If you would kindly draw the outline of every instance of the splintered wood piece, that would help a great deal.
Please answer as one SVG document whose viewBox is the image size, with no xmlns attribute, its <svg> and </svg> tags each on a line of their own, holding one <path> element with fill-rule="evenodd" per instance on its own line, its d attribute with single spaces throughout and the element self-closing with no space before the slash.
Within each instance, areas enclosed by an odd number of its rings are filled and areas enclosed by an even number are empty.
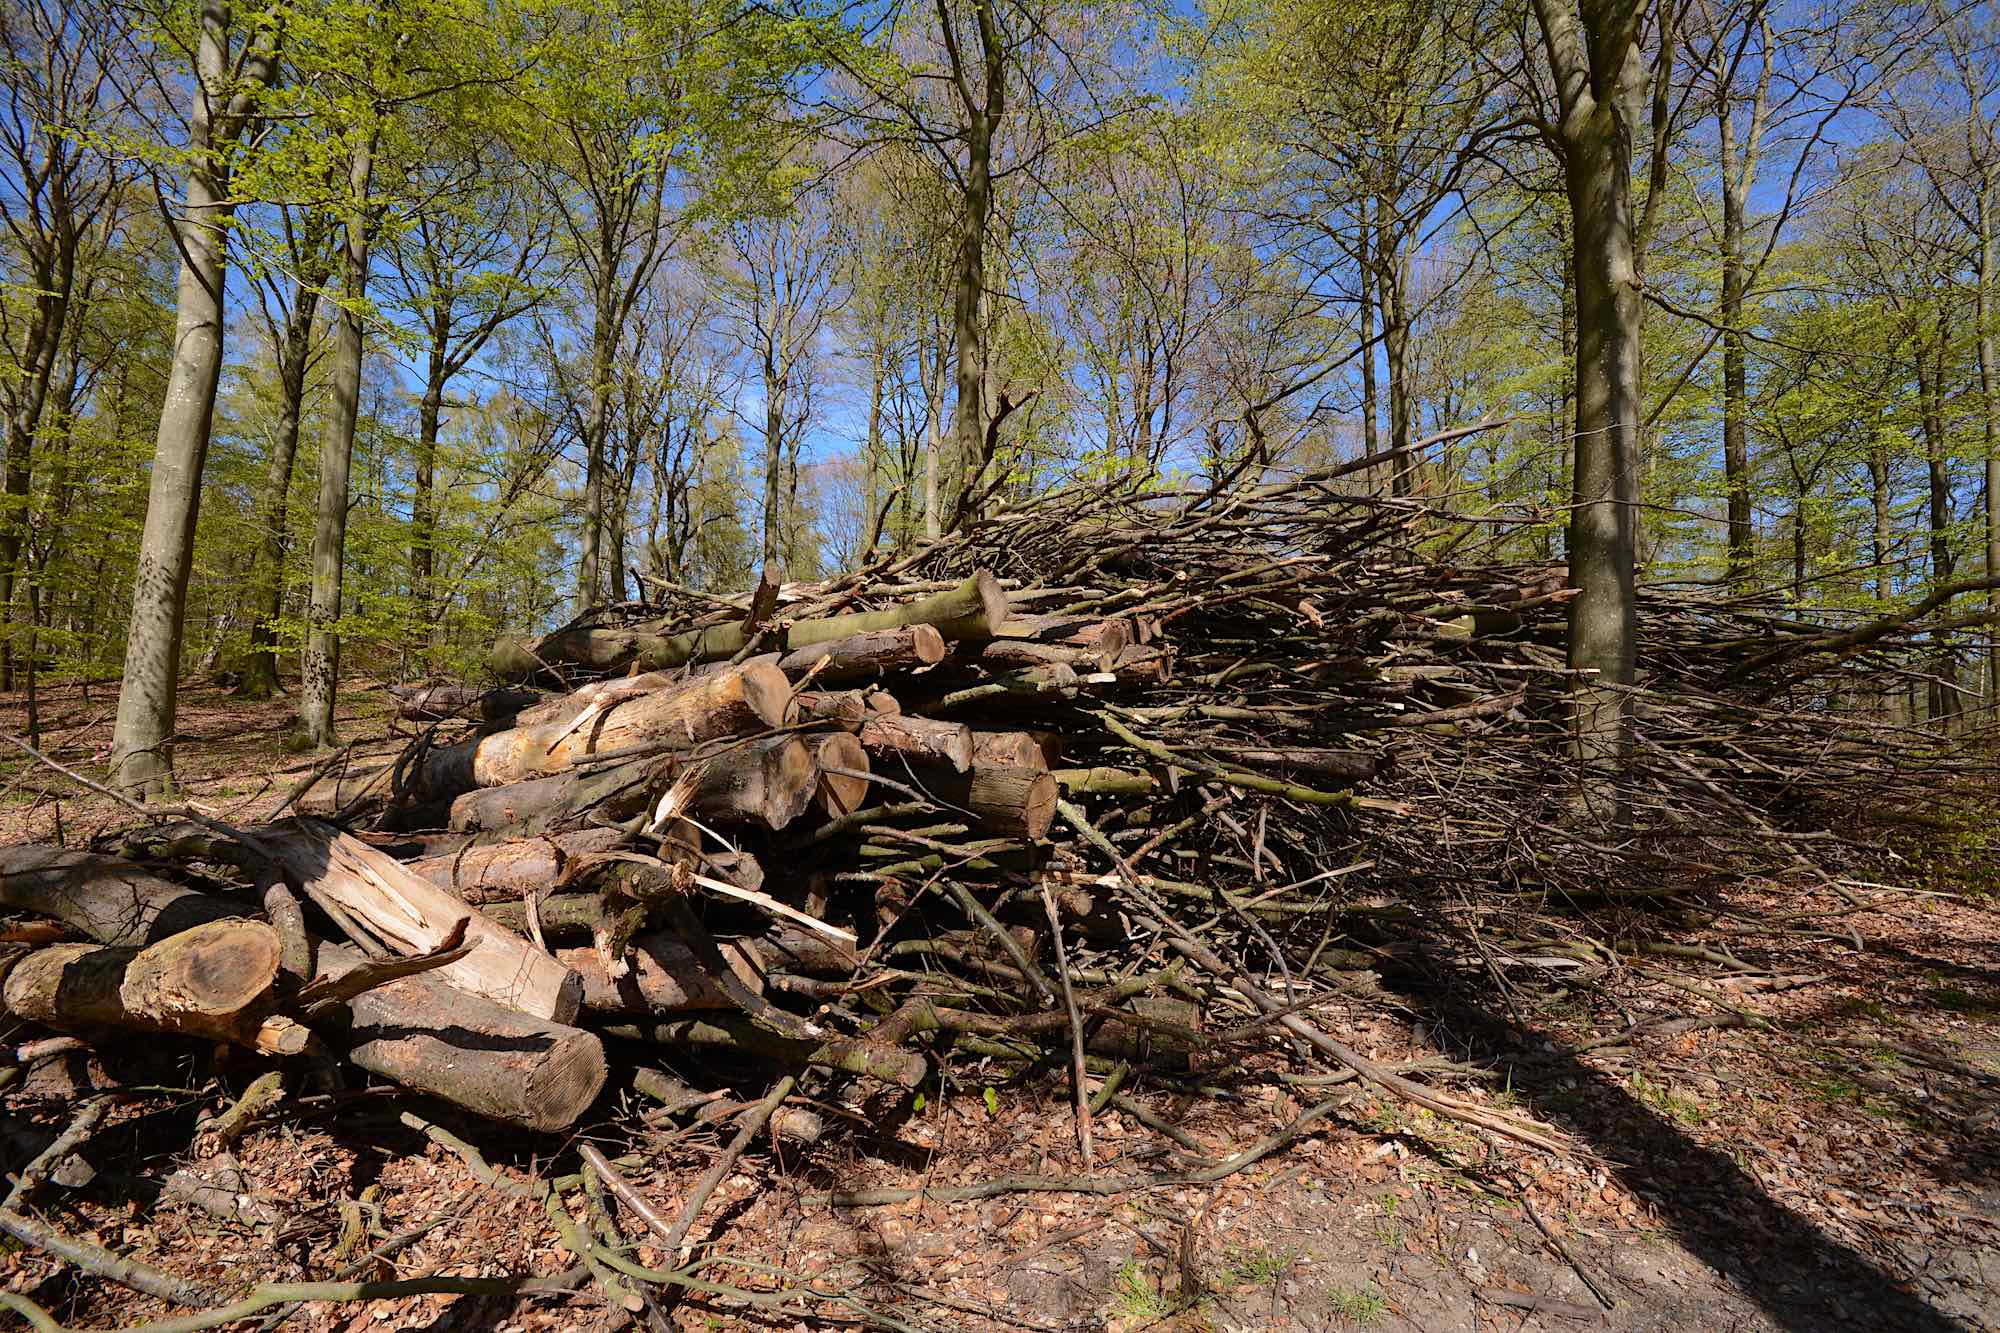
<svg viewBox="0 0 2000 1333">
<path fill-rule="evenodd" d="M 9 1015 L 65 1030 L 105 1027 L 186 1035 L 251 1045 L 274 1000 L 273 992 L 279 970 L 280 942 L 272 928 L 254 921 L 219 920 L 195 926 L 142 948 L 88 943 L 57 944 L 34 950 L 14 963 L 0 991 Z"/>
<path fill-rule="evenodd" d="M 807 738 L 818 770 L 815 802 L 820 810 L 829 816 L 840 817 L 861 808 L 870 786 L 867 774 L 871 770 L 867 751 L 856 737 L 844 731 Z"/>
<path fill-rule="evenodd" d="M 458 920 L 469 917 L 466 936 L 471 952 L 433 974 L 441 981 L 540 1018 L 568 1022 L 578 1013 L 582 983 L 568 968 L 487 919 L 474 908 L 382 852 L 324 823 L 303 819 L 266 830 L 262 836 L 303 891 L 318 901 L 333 903 L 398 952 L 407 956 L 429 952 L 445 940 Z"/>
<path fill-rule="evenodd" d="M 885 756 L 898 755 L 913 761 L 942 762 L 961 774 L 973 763 L 974 736 L 970 728 L 960 724 L 907 715 L 871 717 L 858 733 L 862 746 L 871 752 Z"/>
</svg>

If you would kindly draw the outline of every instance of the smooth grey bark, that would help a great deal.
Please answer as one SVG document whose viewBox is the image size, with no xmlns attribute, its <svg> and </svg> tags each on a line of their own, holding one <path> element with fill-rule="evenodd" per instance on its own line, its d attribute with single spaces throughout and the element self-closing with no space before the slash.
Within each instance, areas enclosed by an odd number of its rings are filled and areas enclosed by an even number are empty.
<svg viewBox="0 0 2000 1333">
<path fill-rule="evenodd" d="M 321 292 L 332 273 L 331 227 L 317 211 L 308 213 L 292 255 L 298 271 L 292 303 L 275 331 L 274 352 L 280 383 L 279 418 L 256 503 L 260 534 L 248 577 L 252 614 L 249 648 L 238 693 L 253 699 L 269 699 L 279 691 L 276 625 L 283 612 L 284 565 L 289 543 L 289 495 L 303 419 L 306 384 L 313 348 L 313 327 L 317 316 Z"/>
<path fill-rule="evenodd" d="M 1768 20 L 1760 4 L 1744 22 L 1742 39 L 1732 58 L 1718 31 L 1713 50 L 1714 110 L 1717 125 L 1722 216 L 1719 317 L 1723 358 L 1723 433 L 1726 504 L 1726 577 L 1739 593 L 1749 588 L 1754 560 L 1754 533 L 1751 501 L 1745 313 L 1749 273 L 1747 258 L 1749 193 L 1754 181 L 1770 111 L 1771 43 Z M 1739 142 L 1733 72 L 1746 61 L 1752 32 L 1761 33 L 1765 48 L 1751 102 L 1750 120 Z"/>
<path fill-rule="evenodd" d="M 1573 0 L 1535 0 L 1535 10 L 1558 93 L 1558 120 L 1552 128 L 1562 165 L 1574 237 L 1577 409 L 1569 545 L 1570 583 L 1579 593 L 1570 603 L 1568 665 L 1592 673 L 1572 693 L 1572 726 L 1583 802 L 1600 819 L 1617 815 L 1611 790 L 1630 752 L 1630 708 L 1623 688 L 1634 681 L 1636 661 L 1636 582 L 1641 326 L 1639 266 L 1631 183 L 1636 100 L 1643 83 L 1638 36 L 1645 9 L 1640 0 L 1610 0 L 1573 7 Z"/>
<path fill-rule="evenodd" d="M 113 783 L 124 792 L 148 796 L 160 794 L 172 784 L 172 748 L 184 615 L 204 466 L 221 363 L 228 232 L 234 213 L 227 156 L 248 128 L 258 93 L 274 80 L 278 64 L 278 29 L 267 26 L 255 36 L 227 105 L 210 104 L 229 83 L 232 17 L 226 0 L 203 0 L 200 16 L 184 204 L 168 221 L 182 258 L 177 286 L 174 348 L 161 413 L 134 582 L 133 605 L 111 757 Z"/>
<path fill-rule="evenodd" d="M 299 722 L 302 733 L 317 746 L 330 746 L 336 742 L 334 719 L 340 648 L 337 626 L 342 607 L 342 579 L 352 457 L 357 424 L 364 348 L 363 308 L 368 280 L 370 238 L 374 220 L 368 197 L 372 181 L 375 141 L 372 133 L 357 142 L 350 165 L 351 211 L 344 224 L 341 261 L 343 293 L 330 372 L 332 411 L 320 455 L 320 483 L 313 538 L 306 642 L 302 653 Z"/>
<path fill-rule="evenodd" d="M 986 349 L 982 315 L 985 295 L 985 240 L 992 209 L 992 152 L 995 135 L 1006 110 L 1005 49 L 991 0 L 981 0 L 973 6 L 979 40 L 979 89 L 975 91 L 971 70 L 959 47 L 956 31 L 945 0 L 938 0 L 937 6 L 953 84 L 965 113 L 966 158 L 962 182 L 964 213 L 954 281 L 954 331 L 956 343 L 956 416 L 953 440 L 961 506 L 977 493 L 985 467 Z"/>
<path fill-rule="evenodd" d="M 2000 164 L 1987 162 L 1978 183 L 1977 220 L 1976 352 L 1978 369 L 1985 482 L 1986 568 L 1989 576 L 2000 571 L 2000 394 L 1996 394 L 1996 355 L 1992 302 L 1995 256 L 1994 217 L 1995 176 Z M 1988 643 L 1986 681 L 1988 707 L 2000 712 L 2000 639 Z M 2000 589 L 1988 592 L 1988 610 L 2000 615 Z"/>
</svg>

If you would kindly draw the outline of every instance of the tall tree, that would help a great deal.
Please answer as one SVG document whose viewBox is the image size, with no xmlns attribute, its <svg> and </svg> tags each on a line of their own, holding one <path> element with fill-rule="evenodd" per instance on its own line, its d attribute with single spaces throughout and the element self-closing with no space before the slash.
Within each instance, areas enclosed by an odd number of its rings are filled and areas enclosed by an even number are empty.
<svg viewBox="0 0 2000 1333">
<path fill-rule="evenodd" d="M 1612 814 L 1603 801 L 1607 781 L 1616 777 L 1629 751 L 1629 696 L 1636 665 L 1636 580 L 1640 432 L 1642 427 L 1640 219 L 1634 207 L 1632 168 L 1648 77 L 1641 40 L 1646 0 L 1535 0 L 1534 9 L 1554 90 L 1553 117 L 1544 117 L 1541 129 L 1563 167 L 1573 238 L 1577 397 L 1569 545 L 1570 583 L 1579 593 L 1570 603 L 1568 665 L 1586 675 L 1574 689 L 1572 723 L 1583 797 L 1601 818 Z"/>
<path fill-rule="evenodd" d="M 112 39 L 110 16 L 73 5 L 24 0 L 0 21 L 0 208 L 8 286 L 0 305 L 0 340 L 8 365 L 0 380 L 0 409 L 5 411 L 4 485 L 0 487 L 0 618 L 0 690 L 13 689 L 16 601 L 37 435 L 64 340 L 77 278 L 110 244 L 122 180 L 116 161 L 94 149 L 91 134 L 121 114 L 105 48 Z"/>
<path fill-rule="evenodd" d="M 261 533 L 250 564 L 251 629 L 238 692 L 250 699 L 267 699 L 279 692 L 278 623 L 283 613 L 285 561 L 289 543 L 288 502 L 305 413 L 309 370 L 322 349 L 316 326 L 326 286 L 333 274 L 339 230 L 325 208 L 280 206 L 278 222 L 283 244 L 281 268 L 268 265 L 257 281 L 259 308 L 270 342 L 279 396 L 278 418 L 272 430 L 255 511 Z"/>
<path fill-rule="evenodd" d="M 192 75 L 183 91 L 189 103 L 184 150 L 175 156 L 187 164 L 180 201 L 160 199 L 181 257 L 175 324 L 175 347 L 159 422 L 111 756 L 114 782 L 129 793 L 158 794 L 172 783 L 172 748 L 185 604 L 216 390 L 221 370 L 229 230 L 238 200 L 231 186 L 236 159 L 259 126 L 260 100 L 277 79 L 283 10 L 260 10 L 245 31 L 226 0 L 202 0 L 185 47 L 192 56 Z"/>
<path fill-rule="evenodd" d="M 554 235 L 539 198 L 530 190 L 509 147 L 497 138 L 472 138 L 453 132 L 465 123 L 455 107 L 449 115 L 426 114 L 418 138 L 433 149 L 410 173 L 411 217 L 389 240 L 388 301 L 413 324 L 421 380 L 412 482 L 409 554 L 410 593 L 417 622 L 438 629 L 436 574 L 438 499 L 435 493 L 439 438 L 446 414 L 448 389 L 476 360 L 503 326 L 545 300 L 548 290 L 538 275 Z"/>
</svg>

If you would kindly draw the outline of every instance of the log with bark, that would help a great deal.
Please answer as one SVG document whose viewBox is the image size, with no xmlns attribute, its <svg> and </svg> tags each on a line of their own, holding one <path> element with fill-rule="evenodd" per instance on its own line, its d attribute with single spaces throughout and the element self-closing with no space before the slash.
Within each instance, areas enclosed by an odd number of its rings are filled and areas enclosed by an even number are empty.
<svg viewBox="0 0 2000 1333">
<path fill-rule="evenodd" d="M 471 789 L 502 786 L 562 772 L 598 755 L 693 748 L 703 741 L 788 725 L 795 711 L 787 678 L 770 664 L 747 663 L 728 670 L 629 693 L 603 692 L 573 711 L 562 709 L 550 720 L 523 725 L 430 752 L 411 785 L 420 800 L 453 797 Z"/>
<path fill-rule="evenodd" d="M 764 631 L 748 631 L 740 619 L 678 633 L 663 633 L 659 628 L 619 629 L 581 628 L 564 630 L 532 640 L 502 637 L 489 657 L 490 670 L 503 679 L 530 680 L 570 667 L 606 672 L 631 668 L 649 672 L 688 663 L 732 658 L 750 646 L 754 632 L 768 648 L 799 649 L 873 633 L 927 625 L 949 640 L 988 638 L 1007 618 L 1006 596 L 991 575 L 980 571 L 952 588 L 901 606 L 798 621 Z"/>
<path fill-rule="evenodd" d="M 277 933 L 262 923 L 244 920 L 213 920 L 164 937 L 142 947 L 63 942 L 31 950 L 8 967 L 0 994 L 9 1016 L 71 1032 L 107 1028 L 176 1034 L 254 1046 L 264 1019 L 276 1008 L 280 950 Z"/>
</svg>

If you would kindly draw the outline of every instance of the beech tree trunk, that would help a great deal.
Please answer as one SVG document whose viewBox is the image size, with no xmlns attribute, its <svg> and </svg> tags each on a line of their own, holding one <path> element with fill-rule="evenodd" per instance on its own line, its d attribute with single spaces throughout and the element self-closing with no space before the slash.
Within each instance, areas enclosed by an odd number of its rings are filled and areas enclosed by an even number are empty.
<svg viewBox="0 0 2000 1333">
<path fill-rule="evenodd" d="M 1636 578 L 1639 462 L 1641 317 L 1639 272 L 1631 184 L 1632 148 L 1641 71 L 1637 40 L 1645 7 L 1637 0 L 1573 6 L 1575 0 L 1536 0 L 1535 8 L 1558 93 L 1557 137 L 1574 237 L 1577 402 L 1569 548 L 1570 582 L 1579 592 L 1570 604 L 1568 666 L 1593 674 L 1581 680 L 1573 693 L 1572 724 L 1583 805 L 1599 820 L 1617 817 L 1610 791 L 1630 755 L 1630 702 L 1620 688 L 1634 681 L 1636 657 Z"/>
<path fill-rule="evenodd" d="M 973 71 L 961 60 L 955 39 L 949 43 L 954 79 L 966 118 L 962 228 L 953 291 L 957 402 L 953 436 L 961 507 L 977 491 L 985 463 L 986 349 L 982 315 L 985 292 L 985 238 L 992 210 L 992 154 L 995 135 L 1006 108 L 1005 55 L 1003 41 L 992 6 L 981 2 L 972 6 L 979 38 L 979 68 Z"/>
<path fill-rule="evenodd" d="M 372 213 L 368 198 L 372 178 L 375 142 L 372 133 L 356 145 L 350 165 L 352 212 L 345 222 L 342 262 L 344 299 L 338 324 L 331 375 L 333 411 L 320 458 L 320 484 L 312 553 L 312 576 L 305 645 L 301 665 L 300 727 L 304 735 L 320 747 L 336 744 L 334 721 L 340 648 L 337 625 L 342 609 L 342 578 L 352 456 L 358 416 L 363 354 L 362 308 L 367 286 Z"/>
<path fill-rule="evenodd" d="M 134 582 L 133 605 L 111 757 L 112 781 L 121 791 L 142 796 L 162 795 L 171 785 L 173 735 L 185 606 L 204 467 L 223 350 L 223 318 L 228 228 L 235 212 L 226 157 L 249 120 L 257 95 L 275 79 L 277 31 L 269 27 L 252 39 L 252 49 L 232 78 L 230 10 L 225 0 L 203 0 L 196 46 L 185 197 L 181 210 L 168 219 L 182 259 L 177 288 L 174 351 L 168 370 Z M 212 105 L 215 89 L 237 88 L 227 105 Z"/>
</svg>

